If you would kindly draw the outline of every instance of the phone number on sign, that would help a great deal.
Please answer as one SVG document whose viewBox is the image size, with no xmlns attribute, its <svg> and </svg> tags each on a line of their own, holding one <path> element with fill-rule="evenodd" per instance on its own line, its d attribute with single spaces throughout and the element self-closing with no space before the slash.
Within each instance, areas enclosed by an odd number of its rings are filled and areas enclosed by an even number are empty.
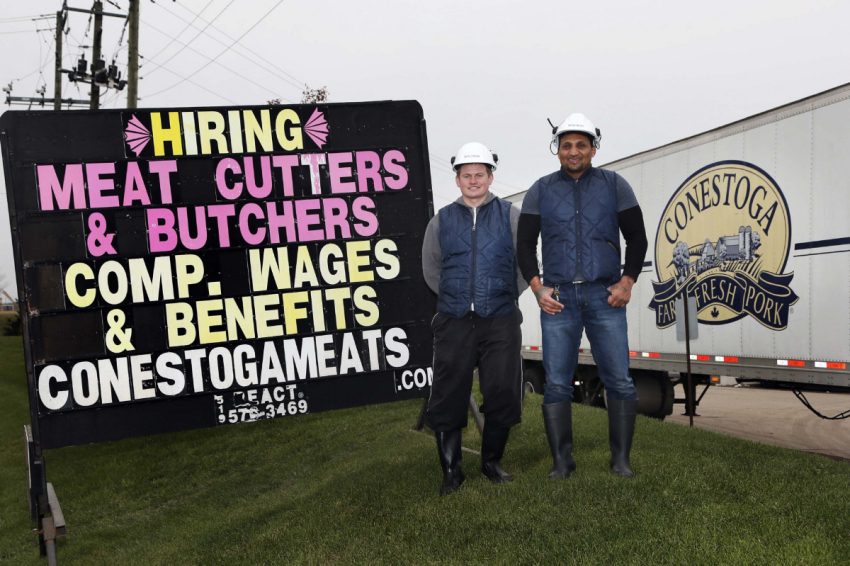
<svg viewBox="0 0 850 566">
<path fill-rule="evenodd" d="M 217 421 L 220 424 L 248 422 L 306 413 L 309 411 L 309 405 L 303 393 L 296 391 L 294 385 L 235 392 L 229 395 L 214 395 Z"/>
</svg>

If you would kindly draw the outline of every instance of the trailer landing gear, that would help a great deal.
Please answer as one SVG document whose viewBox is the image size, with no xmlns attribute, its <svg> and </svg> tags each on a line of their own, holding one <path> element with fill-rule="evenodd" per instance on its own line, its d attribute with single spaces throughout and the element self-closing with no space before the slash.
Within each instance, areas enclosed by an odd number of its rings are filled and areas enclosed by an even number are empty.
<svg viewBox="0 0 850 566">
<path fill-rule="evenodd" d="M 711 379 L 709 375 L 696 374 L 692 374 L 689 382 L 685 373 L 679 373 L 680 377 L 676 382 L 682 384 L 684 391 L 684 397 L 675 399 L 676 403 L 684 404 L 685 408 L 683 416 L 700 416 L 696 411 L 699 403 L 707 392 L 711 384 Z M 703 390 L 697 397 L 697 386 L 701 384 L 705 386 Z"/>
</svg>

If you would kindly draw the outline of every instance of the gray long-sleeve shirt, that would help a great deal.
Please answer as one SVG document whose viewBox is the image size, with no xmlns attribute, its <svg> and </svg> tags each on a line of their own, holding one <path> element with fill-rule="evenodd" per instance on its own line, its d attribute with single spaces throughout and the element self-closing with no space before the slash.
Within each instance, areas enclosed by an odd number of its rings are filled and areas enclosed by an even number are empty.
<svg viewBox="0 0 850 566">
<path fill-rule="evenodd" d="M 433 292 L 439 294 L 439 286 L 442 267 L 442 253 L 439 236 L 439 213 L 430 220 L 425 232 L 422 249 L 422 268 L 426 283 Z M 512 206 L 510 210 L 510 219 L 515 255 L 516 253 L 517 229 L 520 213 L 516 206 Z M 528 284 L 517 266 L 517 289 L 520 294 L 527 288 Z M 496 197 L 489 191 L 482 205 L 487 203 Z M 455 202 L 472 210 L 473 207 L 468 206 L 460 196 Z"/>
</svg>

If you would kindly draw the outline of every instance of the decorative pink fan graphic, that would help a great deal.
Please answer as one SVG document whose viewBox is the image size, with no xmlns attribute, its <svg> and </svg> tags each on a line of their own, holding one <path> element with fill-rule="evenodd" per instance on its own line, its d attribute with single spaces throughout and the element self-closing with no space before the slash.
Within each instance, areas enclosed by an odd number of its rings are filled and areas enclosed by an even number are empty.
<svg viewBox="0 0 850 566">
<path fill-rule="evenodd" d="M 305 125 L 304 128 L 307 134 L 317 146 L 321 149 L 327 140 L 328 130 L 328 124 L 324 117 L 323 113 L 316 109 L 314 111 Z"/>
<path fill-rule="evenodd" d="M 124 136 L 129 147 L 135 154 L 138 157 L 151 138 L 151 133 L 134 114 L 129 121 Z"/>
</svg>

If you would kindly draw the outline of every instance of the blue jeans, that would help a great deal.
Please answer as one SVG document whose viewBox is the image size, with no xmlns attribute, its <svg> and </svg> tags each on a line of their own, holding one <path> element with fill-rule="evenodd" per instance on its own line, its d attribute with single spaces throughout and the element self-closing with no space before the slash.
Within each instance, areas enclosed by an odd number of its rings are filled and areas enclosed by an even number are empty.
<svg viewBox="0 0 850 566">
<path fill-rule="evenodd" d="M 607 304 L 608 293 L 606 284 L 597 282 L 559 285 L 560 299 L 565 308 L 559 314 L 551 315 L 541 311 L 543 361 L 546 378 L 543 403 L 548 404 L 572 400 L 574 375 L 578 360 L 578 352 L 583 328 L 587 334 L 598 373 L 610 398 L 616 400 L 636 400 L 637 395 L 633 380 L 629 374 L 629 356 L 626 312 L 625 308 L 614 308 Z"/>
</svg>

